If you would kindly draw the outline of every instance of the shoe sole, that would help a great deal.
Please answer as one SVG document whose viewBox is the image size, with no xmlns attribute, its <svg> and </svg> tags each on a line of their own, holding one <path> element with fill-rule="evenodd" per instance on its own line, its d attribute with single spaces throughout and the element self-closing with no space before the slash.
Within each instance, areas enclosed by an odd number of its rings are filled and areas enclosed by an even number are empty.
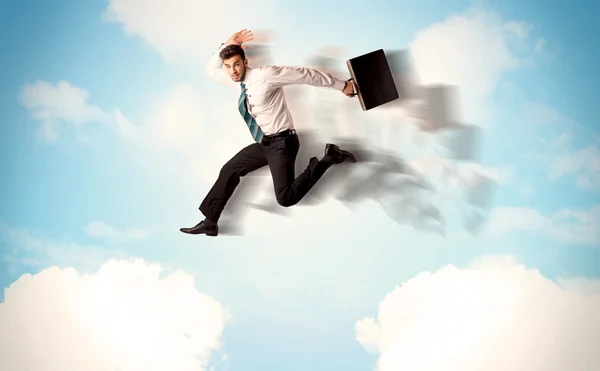
<svg viewBox="0 0 600 371">
<path fill-rule="evenodd" d="M 183 231 L 179 231 L 185 234 L 192 235 L 200 235 L 204 234 L 204 235 L 213 237 L 218 235 L 218 232 L 214 232 L 200 233 L 194 233 Z"/>
</svg>

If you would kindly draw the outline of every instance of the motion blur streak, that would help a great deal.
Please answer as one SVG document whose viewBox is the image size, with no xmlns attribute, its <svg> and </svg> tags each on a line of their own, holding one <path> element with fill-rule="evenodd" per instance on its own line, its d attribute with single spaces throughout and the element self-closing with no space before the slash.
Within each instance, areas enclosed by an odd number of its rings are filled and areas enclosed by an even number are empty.
<svg viewBox="0 0 600 371">
<path fill-rule="evenodd" d="M 325 144 L 331 141 L 356 154 L 360 163 L 338 165 L 329 170 L 310 193 L 300 202 L 298 206 L 315 206 L 327 199 L 334 198 L 353 210 L 364 199 L 377 202 L 388 217 L 398 223 L 444 236 L 449 230 L 459 228 L 471 233 L 478 232 L 491 208 L 497 181 L 478 161 L 478 151 L 483 133 L 483 128 L 459 121 L 459 87 L 446 85 L 421 85 L 411 66 L 409 53 L 405 50 L 384 50 L 400 97 L 394 101 L 366 112 L 362 111 L 357 99 L 350 99 L 337 92 L 300 86 L 285 87 L 285 91 L 301 144 L 297 160 L 297 174 L 305 168 L 310 158 L 322 156 Z M 222 234 L 242 234 L 243 218 L 250 207 L 287 216 L 293 210 L 277 205 L 269 170 L 265 167 L 243 178 L 223 215 Z M 340 48 L 331 47 L 319 51 L 305 60 L 303 65 L 328 72 L 341 79 L 350 78 Z M 274 35 L 268 31 L 258 31 L 253 43 L 245 50 L 250 66 L 277 64 L 268 45 Z"/>
</svg>

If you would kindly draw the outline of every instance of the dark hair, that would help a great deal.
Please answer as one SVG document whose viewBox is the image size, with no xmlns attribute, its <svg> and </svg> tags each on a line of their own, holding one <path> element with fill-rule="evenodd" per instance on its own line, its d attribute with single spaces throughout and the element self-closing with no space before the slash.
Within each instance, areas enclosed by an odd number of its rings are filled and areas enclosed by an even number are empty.
<svg viewBox="0 0 600 371">
<path fill-rule="evenodd" d="M 243 61 L 245 58 L 245 53 L 242 47 L 238 45 L 228 45 L 220 51 L 219 55 L 222 60 L 229 59 L 237 55 L 239 55 Z"/>
</svg>

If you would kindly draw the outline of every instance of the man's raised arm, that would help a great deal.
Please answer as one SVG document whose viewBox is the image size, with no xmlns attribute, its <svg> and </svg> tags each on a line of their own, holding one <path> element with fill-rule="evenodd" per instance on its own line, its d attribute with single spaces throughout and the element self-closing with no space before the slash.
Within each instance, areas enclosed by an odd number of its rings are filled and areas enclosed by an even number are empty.
<svg viewBox="0 0 600 371">
<path fill-rule="evenodd" d="M 205 72 L 213 79 L 218 82 L 226 84 L 227 81 L 226 78 L 227 77 L 225 72 L 223 69 L 223 64 L 222 60 L 219 55 L 220 51 L 225 47 L 225 42 L 219 46 L 219 47 L 211 57 L 205 68 Z"/>
<path fill-rule="evenodd" d="M 223 69 L 223 62 L 219 54 L 227 45 L 238 45 L 245 49 L 248 47 L 242 44 L 246 42 L 253 40 L 253 36 L 250 30 L 244 29 L 233 34 L 226 42 L 221 44 L 218 49 L 212 56 L 205 68 L 206 73 L 213 79 L 222 84 L 229 87 L 237 86 Z"/>
</svg>

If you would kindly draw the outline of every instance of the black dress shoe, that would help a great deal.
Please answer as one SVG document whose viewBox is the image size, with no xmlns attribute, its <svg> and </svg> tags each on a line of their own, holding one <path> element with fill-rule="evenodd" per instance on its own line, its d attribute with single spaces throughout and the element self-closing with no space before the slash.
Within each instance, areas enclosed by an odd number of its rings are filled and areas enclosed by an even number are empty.
<svg viewBox="0 0 600 371">
<path fill-rule="evenodd" d="M 216 223 L 209 221 L 205 219 L 199 223 L 195 226 L 190 228 L 180 228 L 181 232 L 189 234 L 205 234 L 208 236 L 218 236 L 218 226 Z"/>
<path fill-rule="evenodd" d="M 329 156 L 334 164 L 338 164 L 344 162 L 349 162 L 356 163 L 357 161 L 356 156 L 351 153 L 347 151 L 340 149 L 337 145 L 329 143 L 330 144 L 326 144 L 325 151 L 325 156 Z"/>
</svg>

